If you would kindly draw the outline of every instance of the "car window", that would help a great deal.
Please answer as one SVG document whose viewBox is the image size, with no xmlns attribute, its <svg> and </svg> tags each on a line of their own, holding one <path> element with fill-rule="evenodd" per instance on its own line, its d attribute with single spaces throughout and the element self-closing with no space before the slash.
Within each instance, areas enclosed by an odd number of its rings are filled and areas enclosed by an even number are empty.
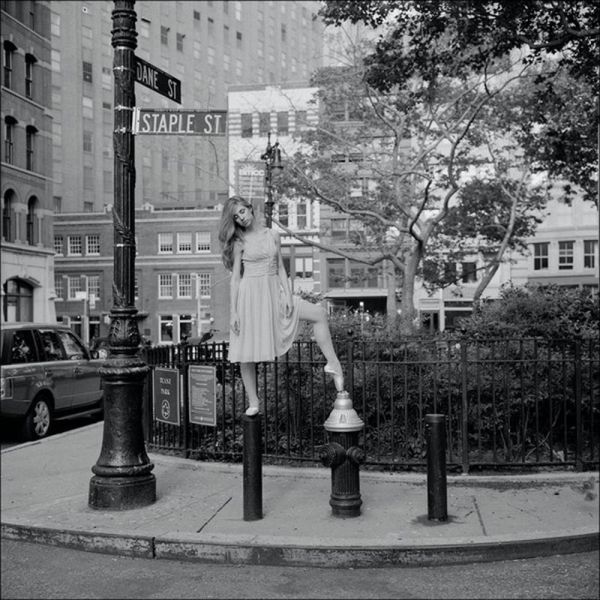
<svg viewBox="0 0 600 600">
<path fill-rule="evenodd" d="M 64 331 L 59 331 L 58 334 L 65 350 L 67 359 L 76 360 L 84 359 L 88 358 L 86 350 L 80 342 L 70 332 Z"/>
<path fill-rule="evenodd" d="M 47 361 L 66 360 L 66 355 L 61 342 L 56 332 L 51 330 L 40 330 L 40 334 L 45 355 Z"/>
<path fill-rule="evenodd" d="M 11 364 L 22 363 L 35 362 L 36 360 L 35 344 L 31 330 L 20 330 L 14 332 L 10 353 L 9 360 Z"/>
</svg>

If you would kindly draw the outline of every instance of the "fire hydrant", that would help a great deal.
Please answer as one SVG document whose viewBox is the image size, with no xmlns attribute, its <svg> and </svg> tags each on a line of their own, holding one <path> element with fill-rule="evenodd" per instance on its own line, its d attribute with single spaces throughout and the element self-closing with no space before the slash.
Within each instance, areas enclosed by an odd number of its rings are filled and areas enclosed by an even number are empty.
<svg viewBox="0 0 600 600">
<path fill-rule="evenodd" d="M 339 391 L 332 410 L 324 425 L 327 432 L 329 443 L 322 447 L 320 453 L 320 458 L 323 465 L 331 468 L 332 491 L 329 502 L 334 516 L 341 517 L 355 517 L 360 515 L 362 502 L 360 493 L 359 474 L 359 467 L 365 460 L 365 453 L 358 445 L 359 432 L 364 428 L 364 423 L 357 414 L 353 407 L 351 399 L 347 391 Z"/>
</svg>

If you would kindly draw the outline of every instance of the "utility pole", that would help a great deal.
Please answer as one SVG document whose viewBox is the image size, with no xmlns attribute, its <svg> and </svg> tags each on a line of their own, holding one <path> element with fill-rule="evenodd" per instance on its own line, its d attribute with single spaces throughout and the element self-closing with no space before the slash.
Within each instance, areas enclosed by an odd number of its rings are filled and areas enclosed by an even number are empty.
<svg viewBox="0 0 600 600">
<path fill-rule="evenodd" d="M 104 390 L 104 426 L 101 453 L 92 470 L 94 474 L 89 485 L 89 506 L 96 509 L 123 510 L 148 505 L 156 501 L 156 479 L 151 472 L 154 466 L 150 461 L 145 449 L 142 422 L 143 387 L 149 368 L 139 356 L 140 336 L 138 325 L 139 316 L 135 304 L 135 208 L 134 203 L 135 181 L 134 138 L 132 132 L 132 116 L 135 103 L 134 84 L 135 80 L 136 16 L 133 0 L 115 0 L 112 14 L 113 26 L 112 32 L 114 88 L 114 206 L 113 211 L 114 247 L 113 304 L 110 314 L 109 352 L 107 361 L 100 369 Z"/>
</svg>

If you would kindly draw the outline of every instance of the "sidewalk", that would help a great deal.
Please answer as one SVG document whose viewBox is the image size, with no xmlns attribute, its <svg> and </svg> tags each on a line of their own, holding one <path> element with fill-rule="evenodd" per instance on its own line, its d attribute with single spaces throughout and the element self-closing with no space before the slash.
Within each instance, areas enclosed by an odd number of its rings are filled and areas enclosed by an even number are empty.
<svg viewBox="0 0 600 600">
<path fill-rule="evenodd" d="M 89 481 L 101 447 L 103 422 L 6 450 L 1 453 L 1 519 L 2 537 L 123 555 L 226 563 L 342 567 L 426 565 L 520 558 L 599 549 L 598 472 L 489 476 L 448 476 L 448 522 L 428 521 L 426 475 L 361 472 L 362 515 L 344 520 L 332 516 L 329 501 L 331 490 L 329 469 L 263 466 L 263 520 L 243 521 L 242 465 L 207 463 L 150 453 L 157 482 L 157 501 L 152 505 L 126 511 L 99 511 L 88 507 Z"/>
</svg>

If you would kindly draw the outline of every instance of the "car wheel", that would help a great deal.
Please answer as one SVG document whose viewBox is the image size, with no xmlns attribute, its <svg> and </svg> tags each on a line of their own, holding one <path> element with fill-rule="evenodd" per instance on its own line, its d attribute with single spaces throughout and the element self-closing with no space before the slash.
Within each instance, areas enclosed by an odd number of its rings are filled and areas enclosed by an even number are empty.
<svg viewBox="0 0 600 600">
<path fill-rule="evenodd" d="M 39 398 L 35 400 L 25 418 L 23 429 L 24 437 L 28 440 L 36 440 L 46 437 L 49 433 L 52 426 L 52 411 L 50 405 L 46 399 Z"/>
</svg>

